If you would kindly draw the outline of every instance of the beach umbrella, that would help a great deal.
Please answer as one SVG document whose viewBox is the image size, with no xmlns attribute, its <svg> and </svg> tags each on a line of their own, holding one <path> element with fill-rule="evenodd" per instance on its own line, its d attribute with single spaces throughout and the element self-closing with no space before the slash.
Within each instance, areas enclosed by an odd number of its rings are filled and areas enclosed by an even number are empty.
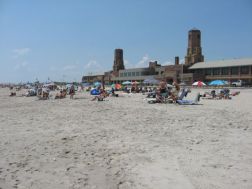
<svg viewBox="0 0 252 189">
<path fill-rule="evenodd" d="M 111 87 L 118 90 L 122 88 L 121 84 L 112 84 Z"/>
<path fill-rule="evenodd" d="M 145 84 L 148 84 L 150 79 L 146 79 L 142 82 Z"/>
<path fill-rule="evenodd" d="M 101 82 L 95 82 L 94 85 L 96 87 L 98 87 L 102 85 Z"/>
<path fill-rule="evenodd" d="M 219 86 L 226 85 L 229 83 L 223 80 L 213 80 L 215 81 L 212 81 L 208 84 L 211 86 Z"/>
<path fill-rule="evenodd" d="M 135 85 L 139 84 L 139 82 L 135 81 L 130 84 Z"/>
<path fill-rule="evenodd" d="M 130 85 L 132 83 L 129 81 L 125 81 L 121 84 L 124 85 Z"/>
<path fill-rule="evenodd" d="M 192 85 L 192 86 L 196 86 L 201 87 L 207 85 L 201 81 L 196 81 L 198 82 L 194 82 Z"/>
<path fill-rule="evenodd" d="M 148 78 L 144 80 L 143 83 L 148 84 L 158 84 L 159 82 L 159 80 L 157 80 L 154 78 Z"/>
</svg>

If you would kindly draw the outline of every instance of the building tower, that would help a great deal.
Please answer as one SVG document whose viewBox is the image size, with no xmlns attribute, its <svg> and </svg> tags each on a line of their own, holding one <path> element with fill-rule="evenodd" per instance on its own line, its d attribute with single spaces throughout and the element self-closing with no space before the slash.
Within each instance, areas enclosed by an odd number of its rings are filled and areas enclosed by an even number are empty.
<svg viewBox="0 0 252 189">
<path fill-rule="evenodd" d="M 115 49 L 114 58 L 114 60 L 113 71 L 116 72 L 120 70 L 124 70 L 125 69 L 124 65 L 123 56 L 123 50 L 121 49 Z"/>
<path fill-rule="evenodd" d="M 204 60 L 204 56 L 202 55 L 201 42 L 201 33 L 199 29 L 193 28 L 193 29 L 189 31 L 188 36 L 188 42 L 187 55 L 185 57 L 185 63 L 186 65 L 193 64 L 199 62 L 203 62 Z"/>
</svg>

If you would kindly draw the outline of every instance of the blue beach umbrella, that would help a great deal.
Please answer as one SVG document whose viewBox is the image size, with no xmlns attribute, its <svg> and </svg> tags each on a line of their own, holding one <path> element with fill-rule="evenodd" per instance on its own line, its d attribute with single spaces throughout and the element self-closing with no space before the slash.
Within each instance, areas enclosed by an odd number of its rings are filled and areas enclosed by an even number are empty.
<svg viewBox="0 0 252 189">
<path fill-rule="evenodd" d="M 101 86 L 101 82 L 96 82 L 95 81 L 94 86 L 97 87 Z"/>
<path fill-rule="evenodd" d="M 129 81 L 125 81 L 121 84 L 126 85 L 130 85 L 132 83 Z"/>
<path fill-rule="evenodd" d="M 228 83 L 226 81 L 222 80 L 215 80 L 213 81 L 212 81 L 208 84 L 211 86 L 218 86 L 227 85 Z"/>
<path fill-rule="evenodd" d="M 148 84 L 159 84 L 160 81 L 155 79 L 156 78 L 148 78 L 144 80 L 143 83 Z"/>
</svg>

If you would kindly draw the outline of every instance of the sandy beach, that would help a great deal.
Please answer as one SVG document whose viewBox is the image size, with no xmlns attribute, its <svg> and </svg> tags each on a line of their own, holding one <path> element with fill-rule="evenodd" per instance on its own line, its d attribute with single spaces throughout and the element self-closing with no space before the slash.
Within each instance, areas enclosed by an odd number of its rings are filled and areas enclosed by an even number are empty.
<svg viewBox="0 0 252 189">
<path fill-rule="evenodd" d="M 39 100 L 35 97 L 9 97 L 9 89 L 0 89 L 0 189 L 7 189 L 98 189 L 248 189 L 252 189 L 252 89 L 240 89 L 241 94 L 232 98 L 232 100 L 200 100 L 201 105 L 189 106 L 183 106 L 171 104 L 148 104 L 143 94 L 120 94 L 118 98 L 114 97 L 106 98 L 104 102 L 91 101 L 92 97 L 87 92 L 77 93 L 74 100 L 67 98 L 59 100 Z M 202 90 L 194 89 L 187 98 L 192 100 L 197 92 Z M 19 95 L 25 91 L 19 91 Z"/>
</svg>

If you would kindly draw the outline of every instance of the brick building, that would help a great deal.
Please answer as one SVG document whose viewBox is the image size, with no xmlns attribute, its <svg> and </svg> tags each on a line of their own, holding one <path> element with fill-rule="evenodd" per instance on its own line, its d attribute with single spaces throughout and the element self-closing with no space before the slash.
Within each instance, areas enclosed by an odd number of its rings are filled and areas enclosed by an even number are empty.
<svg viewBox="0 0 252 189">
<path fill-rule="evenodd" d="M 204 62 L 204 56 L 202 55 L 201 40 L 201 31 L 195 28 L 194 28 L 188 32 L 188 42 L 187 53 L 185 57 L 185 64 L 179 64 L 179 57 L 175 57 L 175 61 L 173 65 L 168 65 L 162 66 L 156 61 L 149 62 L 149 66 L 144 68 L 137 68 L 125 69 L 123 57 L 123 49 L 115 49 L 114 54 L 114 59 L 113 70 L 101 74 L 89 76 L 83 76 L 82 81 L 87 82 L 104 81 L 105 84 L 116 83 L 121 83 L 124 81 L 136 81 L 141 82 L 150 77 L 160 80 L 166 80 L 169 84 L 176 80 L 178 83 L 183 82 L 186 84 L 191 85 L 195 81 L 199 80 L 204 81 L 209 81 L 217 79 L 222 79 L 230 81 L 243 80 L 252 85 L 251 76 L 252 59 L 239 59 L 219 61 Z"/>
<path fill-rule="evenodd" d="M 185 64 L 187 65 L 191 65 L 198 62 L 203 62 L 204 60 L 204 56 L 202 55 L 201 40 L 201 31 L 195 28 L 193 28 L 193 29 L 189 31 L 188 36 L 188 42 L 187 55 L 185 57 Z"/>
<path fill-rule="evenodd" d="M 252 58 L 248 58 L 246 59 L 241 59 L 223 60 L 215 61 L 203 62 L 197 63 L 190 67 L 189 69 L 190 71 L 193 75 L 194 80 L 199 80 L 207 82 L 214 80 L 225 80 L 231 82 L 239 80 L 241 80 L 248 84 L 252 85 Z"/>
</svg>

